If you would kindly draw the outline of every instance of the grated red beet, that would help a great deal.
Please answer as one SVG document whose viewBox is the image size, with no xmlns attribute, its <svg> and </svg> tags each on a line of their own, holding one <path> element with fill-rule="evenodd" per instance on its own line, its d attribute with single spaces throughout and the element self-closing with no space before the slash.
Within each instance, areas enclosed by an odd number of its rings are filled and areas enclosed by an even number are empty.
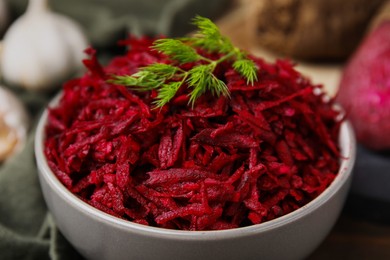
<svg viewBox="0 0 390 260">
<path fill-rule="evenodd" d="M 324 103 L 322 94 L 318 95 L 313 93 L 315 86 L 293 69 L 291 62 L 281 60 L 269 65 L 261 59 L 252 57 L 259 69 L 258 80 L 253 86 L 247 86 L 245 80 L 231 68 L 231 64 L 224 63 L 216 70 L 219 78 L 225 81 L 231 92 L 231 100 L 223 97 L 202 96 L 191 109 L 188 105 L 187 89 L 181 89 L 174 100 L 160 110 L 151 108 L 155 92 L 135 92 L 123 86 L 109 84 L 107 80 L 111 74 L 132 74 L 140 67 L 156 62 L 170 63 L 167 58 L 149 48 L 153 41 L 147 38 L 137 39 L 132 38 L 122 43 L 132 46 L 126 55 L 114 58 L 107 67 L 102 67 L 98 62 L 92 49 L 88 51 L 92 58 L 83 62 L 89 70 L 83 77 L 64 83 L 63 95 L 58 106 L 50 109 L 46 130 L 45 151 L 50 166 L 61 182 L 81 199 L 98 209 L 120 218 L 147 225 L 184 230 L 210 230 L 235 228 L 264 222 L 286 214 L 308 203 L 326 189 L 335 177 L 339 169 L 339 149 L 337 144 L 340 122 L 337 118 L 339 113 L 332 109 L 333 100 Z"/>
</svg>

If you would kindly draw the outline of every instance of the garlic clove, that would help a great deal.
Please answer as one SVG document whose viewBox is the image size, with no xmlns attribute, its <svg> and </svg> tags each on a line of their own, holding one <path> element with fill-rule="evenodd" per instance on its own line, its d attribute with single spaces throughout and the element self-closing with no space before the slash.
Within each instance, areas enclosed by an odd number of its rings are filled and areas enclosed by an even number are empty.
<svg viewBox="0 0 390 260">
<path fill-rule="evenodd" d="M 22 150 L 25 144 L 27 136 L 28 131 L 29 121 L 28 115 L 23 105 L 19 99 L 10 91 L 0 86 L 0 161 L 1 161 L 18 152 Z"/>
<path fill-rule="evenodd" d="M 2 54 L 0 60 L 1 70 L 5 81 L 13 85 L 17 85 L 30 90 L 43 90 L 58 87 L 59 84 L 83 66 L 81 61 L 84 56 L 83 51 L 88 45 L 86 38 L 81 29 L 77 24 L 65 16 L 54 13 L 48 10 L 46 0 L 30 0 L 28 9 L 9 29 L 4 36 Z"/>
</svg>

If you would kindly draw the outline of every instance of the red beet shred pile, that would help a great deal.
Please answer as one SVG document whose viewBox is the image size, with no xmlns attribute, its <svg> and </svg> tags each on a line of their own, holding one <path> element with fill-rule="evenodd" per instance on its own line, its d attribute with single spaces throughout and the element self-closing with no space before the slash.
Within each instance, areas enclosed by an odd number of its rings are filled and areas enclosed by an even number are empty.
<svg viewBox="0 0 390 260">
<path fill-rule="evenodd" d="M 252 87 L 226 63 L 217 68 L 216 75 L 225 81 L 231 91 L 231 99 L 204 94 L 195 104 L 194 108 L 188 107 L 188 90 L 182 88 L 172 102 L 160 109 L 152 109 L 156 92 L 135 92 L 123 86 L 106 83 L 111 74 L 132 74 L 139 68 L 155 62 L 170 63 L 166 57 L 150 49 L 152 39 L 127 39 L 130 49 L 125 56 L 114 58 L 106 68 L 101 67 L 95 58 L 93 50 L 88 50 L 92 57 L 84 62 L 89 70 L 83 77 L 67 82 L 59 105 L 49 110 L 49 118 L 46 130 L 45 151 L 50 167 L 65 186 L 82 200 L 103 211 L 120 218 L 147 225 L 182 230 L 214 230 L 234 228 L 260 223 L 284 215 L 301 207 L 316 197 L 328 187 L 339 170 L 339 150 L 337 144 L 340 120 L 336 120 L 338 113 L 332 109 L 333 101 L 323 102 L 323 95 L 313 94 L 314 86 L 293 69 L 289 61 L 278 61 L 274 64 L 269 64 L 258 58 L 253 58 L 259 69 L 258 80 Z"/>
</svg>

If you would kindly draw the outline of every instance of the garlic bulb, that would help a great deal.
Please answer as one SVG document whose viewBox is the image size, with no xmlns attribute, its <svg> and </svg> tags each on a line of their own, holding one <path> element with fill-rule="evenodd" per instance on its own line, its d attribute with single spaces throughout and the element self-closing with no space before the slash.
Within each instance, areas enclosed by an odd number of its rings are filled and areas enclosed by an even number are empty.
<svg viewBox="0 0 390 260">
<path fill-rule="evenodd" d="M 24 146 L 26 139 L 28 128 L 28 116 L 26 111 L 23 105 L 15 95 L 11 92 L 3 87 L 0 86 L 0 162 L 7 158 L 11 155 L 21 150 Z"/>
<path fill-rule="evenodd" d="M 12 85 L 17 85 L 30 90 L 43 90 L 58 87 L 58 84 L 77 71 L 81 66 L 81 62 L 84 56 L 83 50 L 87 47 L 87 40 L 81 29 L 75 22 L 64 16 L 52 12 L 48 9 L 47 0 L 29 0 L 29 4 L 26 12 L 12 24 L 4 36 L 2 54 L 0 60 L 1 69 L 4 80 Z"/>
</svg>

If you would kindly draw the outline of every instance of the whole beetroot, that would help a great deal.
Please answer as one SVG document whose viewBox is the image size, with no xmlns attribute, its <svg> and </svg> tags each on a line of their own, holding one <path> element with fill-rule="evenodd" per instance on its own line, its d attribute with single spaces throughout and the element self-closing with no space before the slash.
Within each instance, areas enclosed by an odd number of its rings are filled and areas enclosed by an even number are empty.
<svg viewBox="0 0 390 260">
<path fill-rule="evenodd" d="M 349 62 L 344 71 L 336 99 L 345 108 L 350 119 L 355 129 L 358 141 L 369 148 L 376 150 L 381 150 L 390 149 L 390 21 L 383 22 L 369 34 L 352 57 Z"/>
</svg>

